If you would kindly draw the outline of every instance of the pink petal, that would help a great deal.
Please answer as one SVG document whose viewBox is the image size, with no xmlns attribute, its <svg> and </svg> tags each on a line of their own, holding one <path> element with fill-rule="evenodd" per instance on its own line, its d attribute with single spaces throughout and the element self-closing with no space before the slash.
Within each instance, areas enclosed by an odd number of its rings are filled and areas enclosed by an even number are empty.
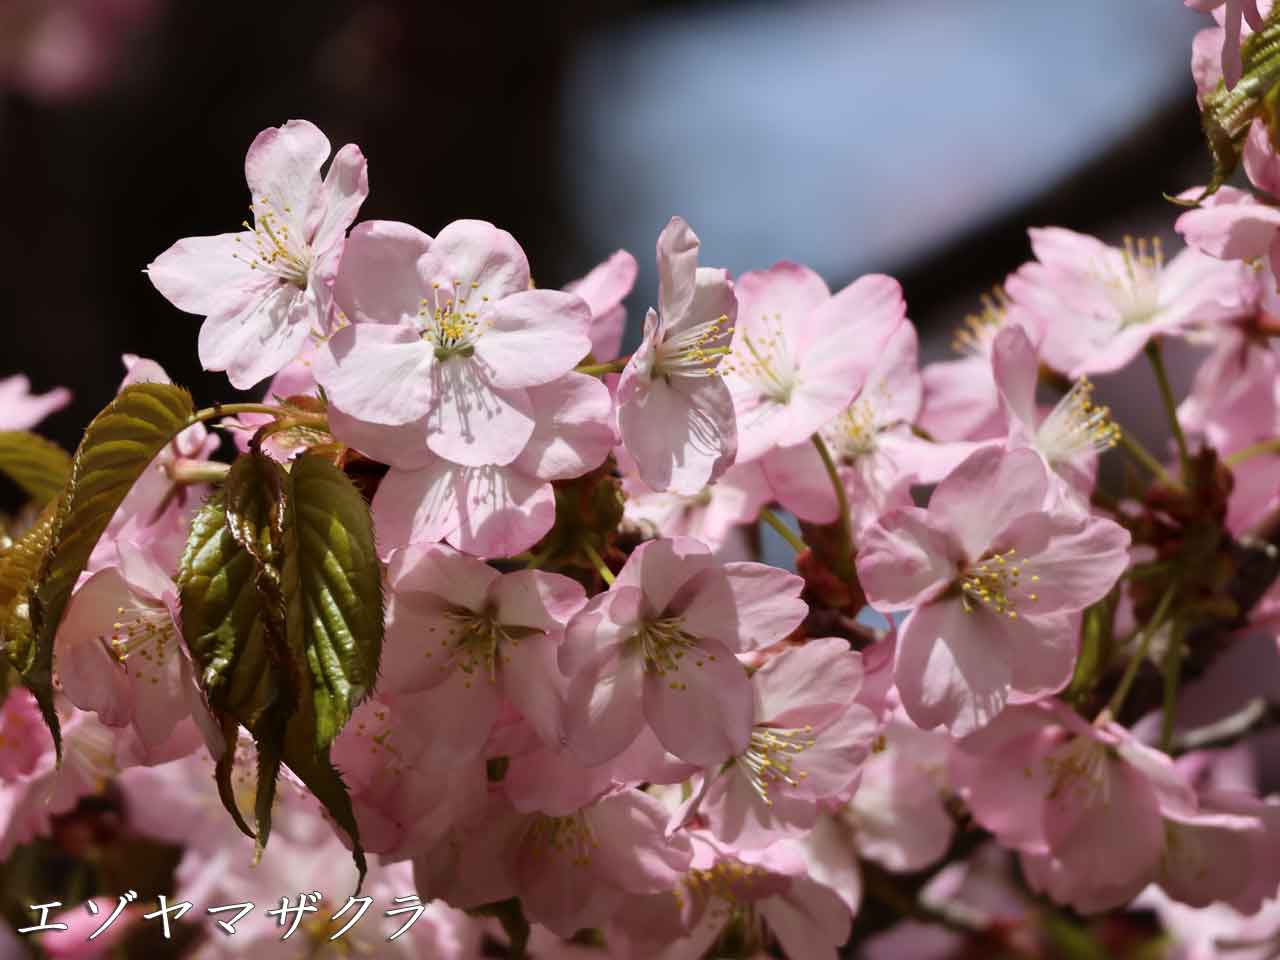
<svg viewBox="0 0 1280 960">
<path fill-rule="evenodd" d="M 852 928 L 852 916 L 836 894 L 805 876 L 794 878 L 789 895 L 771 897 L 761 902 L 757 908 L 778 940 L 787 956 L 818 960 L 837 960 L 838 950 L 849 938 Z"/>
<path fill-rule="evenodd" d="M 324 388 L 332 406 L 350 416 L 370 423 L 395 426 L 409 423 L 427 415 L 438 400 L 434 374 L 437 363 L 431 346 L 423 341 L 414 328 L 406 324 L 357 323 L 339 330 L 318 355 L 315 370 L 316 381 Z"/>
<path fill-rule="evenodd" d="M 313 247 L 318 250 L 326 250 L 342 242 L 347 230 L 355 220 L 359 209 L 369 193 L 367 162 L 359 147 L 348 143 L 335 155 L 324 178 L 319 201 L 323 212 L 321 221 L 312 241 Z"/>
<path fill-rule="evenodd" d="M 371 506 L 379 547 L 384 552 L 395 546 L 418 542 L 440 541 L 454 534 L 459 527 L 461 504 L 465 496 L 465 484 L 458 468 L 446 461 L 437 459 L 417 471 L 393 469 L 382 479 Z"/>
<path fill-rule="evenodd" d="M 929 511 L 914 507 L 902 507 L 890 511 L 864 532 L 856 559 L 859 579 L 870 603 L 883 613 L 909 609 L 934 596 L 954 580 L 958 573 L 957 565 L 959 548 L 950 534 Z"/>
<path fill-rule="evenodd" d="M 618 441 L 612 425 L 613 405 L 608 388 L 595 377 L 571 372 L 551 383 L 528 389 L 535 423 L 529 442 L 513 464 L 524 473 L 547 480 L 567 479 L 580 476 L 600 465 Z"/>
<path fill-rule="evenodd" d="M 534 727 L 543 743 L 558 748 L 566 739 L 564 727 L 564 701 L 567 691 L 567 681 L 558 669 L 556 656 L 560 635 L 531 635 L 504 644 L 502 652 L 501 681 L 504 694 L 520 713 Z"/>
<path fill-rule="evenodd" d="M 657 240 L 657 260 L 659 279 L 659 312 L 664 328 L 670 328 L 684 319 L 693 301 L 700 242 L 697 236 L 682 218 L 673 216 Z"/>
<path fill-rule="evenodd" d="M 74 594 L 56 636 L 58 672 L 63 691 L 71 702 L 83 710 L 96 712 L 103 723 L 109 726 L 123 726 L 132 720 L 134 712 L 134 695 L 127 668 L 109 653 L 106 645 L 115 631 L 114 624 L 121 619 L 120 608 L 133 606 L 134 602 L 127 583 L 116 568 L 106 568 L 92 575 Z"/>
<path fill-rule="evenodd" d="M 245 174 L 253 202 L 266 200 L 281 218 L 289 217 L 299 224 L 316 208 L 321 192 L 320 170 L 331 151 L 330 142 L 315 125 L 303 120 L 291 120 L 282 127 L 265 129 L 255 138 L 246 155 Z"/>
<path fill-rule="evenodd" d="M 845 352 L 854 354 L 859 359 L 859 366 L 854 375 L 854 382 L 859 387 L 881 350 L 906 321 L 906 307 L 900 283 L 885 275 L 873 274 L 860 277 L 817 308 L 803 328 L 809 335 L 800 339 L 799 347 L 820 360 L 828 347 Z M 856 337 L 857 350 L 850 350 L 850 336 Z"/>
<path fill-rule="evenodd" d="M 1000 550 L 1017 549 L 1017 559 L 1022 575 L 1019 588 L 1015 593 L 1018 610 L 1037 615 L 1080 610 L 1106 596 L 1129 564 L 1130 533 L 1111 520 L 1100 518 L 1079 519 L 1071 515 L 1031 514 L 1016 519 L 998 538 Z"/>
<path fill-rule="evenodd" d="M 1040 511 L 1048 489 L 1048 472 L 1039 455 L 1030 449 L 1021 449 L 1006 453 L 997 447 L 983 447 L 973 453 L 939 484 L 930 499 L 929 513 L 948 525 L 958 539 L 967 561 L 976 561 L 990 548 L 996 535 L 1020 514 Z M 973 508 L 980 502 L 983 509 Z"/>
<path fill-rule="evenodd" d="M 484 557 L 510 557 L 529 549 L 551 530 L 555 519 L 555 496 L 550 484 L 527 476 L 514 469 L 499 467 L 455 467 L 454 472 L 461 475 L 463 491 L 458 503 L 459 515 L 457 528 L 446 537 L 452 545 L 465 552 Z"/>
<path fill-rule="evenodd" d="M 721 608 L 716 594 L 711 591 L 700 591 L 689 606 L 683 608 L 682 613 L 689 631 L 701 636 L 714 636 L 735 652 L 743 652 L 767 646 L 786 637 L 803 621 L 808 612 L 808 605 L 799 597 L 805 586 L 802 578 L 772 566 L 751 562 L 736 562 L 725 565 L 724 572 L 731 596 L 732 607 L 726 611 Z"/>
<path fill-rule="evenodd" d="M 699 765 L 717 764 L 744 751 L 749 740 L 752 720 L 752 693 L 744 668 L 727 648 L 713 639 L 701 638 L 698 646 L 690 649 L 665 672 L 647 672 L 644 676 L 644 715 L 660 741 L 669 751 L 684 760 Z"/>
<path fill-rule="evenodd" d="M 648 541 L 639 545 L 629 556 L 623 567 L 616 576 L 614 588 L 639 587 L 643 592 L 646 611 L 652 615 L 660 615 L 667 611 L 678 591 L 704 572 L 716 569 L 718 565 L 705 545 L 691 538 L 679 538 Z M 725 599 L 732 602 L 726 594 Z"/>
<path fill-rule="evenodd" d="M 599 843 L 592 855 L 594 869 L 621 888 L 635 894 L 664 893 L 669 895 L 689 868 L 693 853 L 686 837 L 665 837 L 666 811 L 661 802 L 637 790 L 625 790 L 600 801 L 586 812 Z"/>
<path fill-rule="evenodd" d="M 1080 626 L 1079 617 L 1069 615 L 1031 616 L 1020 614 L 1016 621 L 1005 621 L 1004 628 L 1009 640 L 1008 653 L 1012 674 L 1011 702 L 1034 702 L 1063 689 L 1070 680 L 1077 660 Z"/>
<path fill-rule="evenodd" d="M 660 380 L 653 380 L 629 402 L 622 403 L 618 412 L 618 422 L 624 444 L 639 466 L 642 478 L 654 490 L 694 495 L 731 465 L 736 445 L 736 425 L 732 397 L 720 377 L 701 378 L 686 390 Z"/>
<path fill-rule="evenodd" d="M 776 448 L 765 455 L 761 462 L 775 498 L 787 509 L 803 520 L 820 524 L 832 523 L 839 516 L 838 503 L 831 483 L 827 476 L 820 456 L 812 443 L 805 442 L 791 446 Z"/>
<path fill-rule="evenodd" d="M 486 377 L 496 388 L 523 388 L 551 382 L 573 369 L 590 351 L 589 327 L 592 315 L 584 300 L 575 295 L 553 290 L 528 290 L 507 297 L 493 305 L 486 327 L 475 341 L 475 356 L 486 366 Z"/>
<path fill-rule="evenodd" d="M 157 257 L 146 269 L 148 277 L 157 290 L 174 305 L 185 312 L 202 315 L 239 313 L 249 303 L 257 301 L 276 285 L 276 278 L 250 268 L 248 261 L 253 256 L 246 251 L 254 249 L 251 232 L 185 238 L 178 241 Z"/>
<path fill-rule="evenodd" d="M 417 263 L 430 247 L 431 237 L 409 225 L 393 221 L 365 221 L 355 227 L 347 239 L 334 289 L 334 298 L 352 323 L 379 323 L 417 325 L 421 299 L 425 292 L 417 271 Z"/>
<path fill-rule="evenodd" d="M 1004 404 L 1011 432 L 1024 444 L 1034 437 L 1037 419 L 1036 414 L 1035 392 L 1039 369 L 1038 356 L 1024 330 L 1016 325 L 1002 329 L 996 336 L 992 353 L 994 379 Z"/>
<path fill-rule="evenodd" d="M 643 657 L 615 648 L 604 649 L 592 660 L 573 673 L 567 691 L 565 711 L 565 732 L 568 746 L 583 764 L 591 766 L 605 762 L 620 754 L 633 742 L 646 722 L 642 708 L 642 692 L 646 678 Z"/>
<path fill-rule="evenodd" d="M 911 719 L 925 730 L 944 725 L 953 736 L 963 736 L 989 723 L 1003 710 L 1009 694 L 1012 672 L 1004 646 L 1007 642 L 1000 618 L 981 607 L 967 613 L 958 600 L 945 600 L 920 606 L 902 623 L 894 674 L 903 705 Z"/>
<path fill-rule="evenodd" d="M 1280 209 L 1260 202 L 1249 193 L 1230 187 L 1223 187 L 1212 197 L 1205 200 L 1201 207 L 1183 212 L 1174 226 L 1189 245 L 1210 255 L 1224 259 L 1245 259 L 1264 256 L 1280 228 Z"/>
<path fill-rule="evenodd" d="M 477 358 L 454 357 L 433 366 L 432 376 L 436 399 L 428 421 L 427 446 L 439 456 L 463 466 L 505 465 L 511 463 L 524 448 L 534 428 L 531 402 L 523 389 L 500 389 L 489 383 Z"/>
<path fill-rule="evenodd" d="M 419 470 L 439 460 L 426 446 L 427 416 L 406 424 L 391 426 L 367 422 L 350 416 L 331 405 L 328 410 L 328 421 L 331 434 L 338 440 L 374 460 L 392 467 L 407 471 Z"/>
<path fill-rule="evenodd" d="M 848 642 L 841 638 L 832 637 L 811 640 L 803 646 L 790 648 L 766 662 L 752 677 L 757 703 L 754 722 L 787 727 L 822 726 L 844 712 L 853 701 L 862 683 L 863 672 L 860 655 L 850 650 Z"/>
<path fill-rule="evenodd" d="M 590 665 L 605 650 L 619 647 L 634 635 L 644 614 L 645 600 L 642 590 L 633 585 L 615 583 L 609 590 L 590 599 L 583 609 L 567 625 L 565 640 L 558 653 L 559 665 L 562 673 L 571 677 Z"/>
<path fill-rule="evenodd" d="M 492 306 L 505 297 L 529 290 L 530 276 L 528 261 L 522 249 L 511 234 L 487 222 L 474 220 L 458 220 L 447 225 L 437 236 L 426 256 L 419 262 L 419 272 L 426 288 L 438 283 L 443 290 L 461 289 L 472 303 L 488 301 Z"/>
<path fill-rule="evenodd" d="M 587 302 L 592 314 L 590 334 L 592 344 L 591 353 L 596 360 L 602 362 L 614 359 L 618 354 L 626 315 L 621 303 L 632 290 L 638 270 L 635 258 L 625 250 L 618 250 L 584 277 L 567 285 L 566 290 L 579 296 Z"/>
</svg>

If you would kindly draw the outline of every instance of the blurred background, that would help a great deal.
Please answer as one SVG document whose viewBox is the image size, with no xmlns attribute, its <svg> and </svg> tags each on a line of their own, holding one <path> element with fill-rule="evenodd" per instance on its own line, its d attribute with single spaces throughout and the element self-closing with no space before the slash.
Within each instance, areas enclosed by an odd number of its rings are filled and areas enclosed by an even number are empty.
<svg viewBox="0 0 1280 960">
<path fill-rule="evenodd" d="M 929 359 L 946 355 L 952 330 L 986 290 L 1028 257 L 1025 227 L 1054 222 L 1109 238 L 1170 232 L 1176 210 L 1160 196 L 1204 181 L 1208 171 L 1188 65 L 1192 35 L 1211 21 L 1172 0 L 930 0 L 585 2 L 489 5 L 418 0 L 279 0 L 269 3 L 174 0 L 0 0 L 0 271 L 0 376 L 25 371 L 39 390 L 68 384 L 76 400 L 43 428 L 69 448 L 121 378 L 121 352 L 151 355 L 204 403 L 236 396 L 222 375 L 200 372 L 194 347 L 200 319 L 175 310 L 151 288 L 141 269 L 179 237 L 235 230 L 248 212 L 242 157 L 257 131 L 296 116 L 314 121 L 337 147 L 356 141 L 369 159 L 371 193 L 360 216 L 406 220 L 432 234 L 458 216 L 486 218 L 512 231 L 528 251 L 539 285 L 556 286 L 576 278 L 619 246 L 635 253 L 643 269 L 630 305 L 631 333 L 654 295 L 653 239 L 673 212 L 686 216 L 703 239 L 703 262 L 739 273 L 787 258 L 809 263 L 836 289 L 863 272 L 883 270 L 901 278 Z M 1126 404 L 1124 383 L 1101 390 L 1115 404 Z M 1148 370 L 1129 373 L 1152 398 Z"/>
</svg>

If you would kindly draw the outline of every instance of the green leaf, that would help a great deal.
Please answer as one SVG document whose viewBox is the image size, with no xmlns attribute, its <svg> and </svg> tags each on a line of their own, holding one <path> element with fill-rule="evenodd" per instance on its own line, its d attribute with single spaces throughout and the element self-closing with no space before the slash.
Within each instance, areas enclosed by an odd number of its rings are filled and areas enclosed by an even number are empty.
<svg viewBox="0 0 1280 960">
<path fill-rule="evenodd" d="M 304 455 L 294 461 L 289 477 L 282 577 L 286 614 L 286 630 L 292 655 L 302 654 L 307 670 L 304 678 L 315 719 L 315 744 L 318 751 L 326 749 L 349 718 L 355 706 L 369 694 L 376 680 L 383 636 L 383 606 L 381 573 L 368 506 L 351 481 L 337 468 L 320 457 Z"/>
<path fill-rule="evenodd" d="M 0 431 L 0 471 L 7 475 L 38 503 L 47 503 L 61 492 L 71 472 L 71 457 L 61 447 L 33 433 L 22 431 Z"/>
<path fill-rule="evenodd" d="M 284 521 L 285 488 L 288 482 L 288 475 L 281 466 L 269 458 L 258 453 L 239 456 L 233 464 L 223 487 L 226 510 L 226 526 L 237 542 L 265 569 L 274 573 L 279 560 Z"/>
<path fill-rule="evenodd" d="M 41 564 L 51 544 L 57 509 L 55 505 L 48 505 L 30 529 L 0 556 L 0 647 L 6 659 L 19 674 L 25 677 L 36 661 L 36 648 L 30 613 L 32 595 Z M 61 755 L 61 741 L 60 730 L 52 700 L 52 689 L 44 691 L 33 688 L 42 713 L 49 727 L 59 759 Z"/>
<path fill-rule="evenodd" d="M 29 610 L 34 649 L 22 677 L 42 705 L 49 704 L 45 714 L 56 741 L 60 740 L 56 716 L 52 712 L 53 641 L 72 591 L 95 546 L 114 513 L 141 474 L 169 441 L 190 423 L 194 408 L 188 392 L 172 384 L 144 383 L 127 386 L 89 425 L 72 461 L 72 468 L 54 521 L 51 548 L 44 557 Z"/>
<path fill-rule="evenodd" d="M 223 498 L 218 494 L 195 515 L 176 578 L 179 587 L 183 636 L 197 671 L 198 681 L 214 713 L 226 713 L 252 730 L 260 716 L 277 698 L 267 645 L 262 598 L 256 584 L 259 566 L 228 529 Z"/>
</svg>

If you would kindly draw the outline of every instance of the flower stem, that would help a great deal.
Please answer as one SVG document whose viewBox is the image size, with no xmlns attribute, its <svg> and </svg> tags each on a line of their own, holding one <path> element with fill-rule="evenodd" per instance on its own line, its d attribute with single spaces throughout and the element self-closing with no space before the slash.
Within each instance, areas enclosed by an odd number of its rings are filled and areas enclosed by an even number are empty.
<svg viewBox="0 0 1280 960">
<path fill-rule="evenodd" d="M 1145 349 L 1155 375 L 1161 398 L 1179 453 L 1182 480 L 1184 484 L 1191 482 L 1190 457 L 1186 439 L 1177 416 L 1176 404 L 1165 366 L 1159 340 L 1151 339 Z"/>
<path fill-rule="evenodd" d="M 852 548 L 850 513 L 848 498 L 835 462 L 828 448 L 820 434 L 814 433 L 811 439 L 821 458 L 835 493 L 839 511 L 837 531 L 840 546 L 834 563 L 835 573 L 846 582 L 852 580 L 853 571 L 850 559 Z"/>
<path fill-rule="evenodd" d="M 599 575 L 606 585 L 612 586 L 615 581 L 615 575 L 608 567 L 599 553 L 590 543 L 584 540 L 582 544 L 583 550 L 591 561 L 596 569 Z"/>
<path fill-rule="evenodd" d="M 1183 657 L 1182 629 L 1175 623 L 1163 667 L 1163 709 L 1160 746 L 1167 753 L 1171 751 L 1173 745 L 1178 693 Z"/>
<path fill-rule="evenodd" d="M 1152 639 L 1167 618 L 1178 591 L 1179 583 L 1175 580 L 1163 594 L 1151 619 L 1142 632 L 1137 645 L 1126 667 L 1125 671 L 1104 712 L 1112 717 L 1118 716 L 1142 662 L 1146 658 Z"/>
<path fill-rule="evenodd" d="M 1147 470 L 1156 478 L 1162 482 L 1173 486 L 1175 482 L 1170 476 L 1164 466 L 1132 435 L 1117 424 L 1119 443 L 1136 462 Z"/>
<path fill-rule="evenodd" d="M 777 532 L 793 549 L 797 554 L 802 553 L 808 549 L 807 544 L 770 509 L 766 507 L 761 510 L 760 518 Z"/>
<path fill-rule="evenodd" d="M 269 415 L 278 418 L 286 415 L 286 411 L 278 407 L 260 403 L 231 403 L 227 404 L 215 404 L 197 411 L 188 419 L 190 424 L 217 418 L 247 413 L 253 413 Z"/>
<path fill-rule="evenodd" d="M 1274 437 L 1253 444 L 1223 458 L 1223 463 L 1228 467 L 1233 468 L 1246 461 L 1256 456 L 1270 454 L 1280 454 L 1280 437 Z"/>
<path fill-rule="evenodd" d="M 575 372 L 595 376 L 601 376 L 610 373 L 621 372 L 629 361 L 629 357 L 621 357 L 612 361 L 601 363 L 580 365 L 575 368 Z"/>
</svg>

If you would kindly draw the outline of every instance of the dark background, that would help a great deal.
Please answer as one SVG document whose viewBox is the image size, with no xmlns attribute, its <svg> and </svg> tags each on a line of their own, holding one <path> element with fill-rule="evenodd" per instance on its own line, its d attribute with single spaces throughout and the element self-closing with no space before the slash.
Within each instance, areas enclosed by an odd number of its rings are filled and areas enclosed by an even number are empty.
<svg viewBox="0 0 1280 960">
<path fill-rule="evenodd" d="M 528 251 L 540 286 L 563 285 L 622 245 L 632 250 L 643 268 L 629 316 L 633 325 L 653 298 L 653 240 L 671 213 L 685 214 L 703 238 L 703 262 L 741 272 L 785 257 L 810 262 L 835 288 L 872 269 L 900 277 L 930 358 L 945 355 L 950 333 L 986 289 L 1028 257 L 1025 226 L 1052 222 L 1103 235 L 1169 233 L 1175 211 L 1159 196 L 1204 180 L 1207 171 L 1188 66 L 1191 35 L 1209 21 L 1171 0 L 1072 0 L 1070 4 L 993 0 L 851 0 L 847 2 L 624 2 L 484 5 L 379 0 L 254 3 L 173 0 L 0 0 L 0 271 L 0 376 L 25 371 L 39 390 L 67 384 L 76 400 L 42 428 L 67 446 L 116 389 L 124 351 L 155 357 L 203 403 L 236 396 L 223 376 L 199 371 L 195 348 L 199 318 L 178 312 L 153 290 L 141 270 L 179 237 L 233 230 L 248 213 L 243 154 L 257 131 L 296 116 L 317 123 L 335 146 L 356 141 L 369 159 L 371 192 L 360 217 L 406 220 L 433 234 L 458 216 L 487 218 L 512 231 Z M 49 10 L 81 19 L 79 41 L 96 59 L 91 76 L 52 82 L 25 68 Z"/>
</svg>

